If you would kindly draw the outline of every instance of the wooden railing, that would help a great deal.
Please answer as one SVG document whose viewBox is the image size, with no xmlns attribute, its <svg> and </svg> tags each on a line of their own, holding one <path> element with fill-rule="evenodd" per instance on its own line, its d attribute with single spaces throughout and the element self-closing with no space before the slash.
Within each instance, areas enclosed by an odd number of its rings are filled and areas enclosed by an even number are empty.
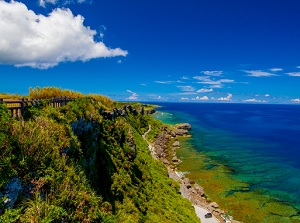
<svg viewBox="0 0 300 223">
<path fill-rule="evenodd" d="M 7 99 L 1 99 L 0 97 L 0 104 L 4 103 L 8 106 L 7 107 L 11 112 L 12 117 L 23 117 L 25 109 L 25 107 L 30 105 L 33 106 L 37 107 L 41 102 L 41 100 L 37 99 L 32 100 L 24 99 L 13 100 Z M 73 98 L 61 97 L 58 98 L 48 99 L 47 98 L 46 103 L 47 105 L 55 108 L 58 107 L 64 106 L 65 105 L 69 102 L 74 100 Z"/>
</svg>

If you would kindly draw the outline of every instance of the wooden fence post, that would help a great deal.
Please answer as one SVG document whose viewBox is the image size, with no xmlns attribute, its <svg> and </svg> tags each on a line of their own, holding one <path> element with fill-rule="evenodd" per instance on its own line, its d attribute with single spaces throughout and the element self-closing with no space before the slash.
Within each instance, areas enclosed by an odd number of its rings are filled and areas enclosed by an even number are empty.
<svg viewBox="0 0 300 223">
<path fill-rule="evenodd" d="M 24 116 L 25 106 L 25 100 L 26 99 L 22 98 L 21 105 L 21 116 L 23 117 Z"/>
</svg>

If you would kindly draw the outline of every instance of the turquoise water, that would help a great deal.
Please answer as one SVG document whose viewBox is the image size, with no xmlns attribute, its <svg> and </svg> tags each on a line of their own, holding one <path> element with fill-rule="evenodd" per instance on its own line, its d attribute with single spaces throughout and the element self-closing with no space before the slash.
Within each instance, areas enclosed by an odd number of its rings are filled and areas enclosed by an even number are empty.
<svg viewBox="0 0 300 223">
<path fill-rule="evenodd" d="M 188 141 L 200 155 L 204 154 L 217 163 L 221 163 L 230 169 L 231 176 L 250 185 L 249 191 L 258 191 L 273 198 L 277 202 L 291 205 L 299 211 L 300 205 L 300 106 L 286 105 L 227 104 L 203 104 L 173 103 L 160 104 L 162 106 L 154 116 L 165 122 L 172 124 L 180 122 L 187 122 L 191 124 L 192 128 L 191 132 L 193 137 Z M 228 195 L 234 194 L 237 191 L 228 191 Z M 208 169 L 213 167 L 206 166 Z"/>
</svg>

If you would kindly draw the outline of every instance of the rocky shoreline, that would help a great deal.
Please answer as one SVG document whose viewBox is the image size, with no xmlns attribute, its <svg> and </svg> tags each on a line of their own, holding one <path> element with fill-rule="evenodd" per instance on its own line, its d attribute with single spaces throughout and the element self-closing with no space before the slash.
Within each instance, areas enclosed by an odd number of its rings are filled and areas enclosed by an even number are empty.
<svg viewBox="0 0 300 223">
<path fill-rule="evenodd" d="M 186 198 L 194 205 L 199 206 L 206 209 L 207 211 L 212 213 L 220 222 L 224 222 L 239 223 L 239 221 L 234 220 L 226 221 L 224 218 L 225 211 L 219 208 L 218 204 L 209 200 L 206 195 L 203 187 L 186 177 L 181 178 L 176 171 L 176 166 L 182 162 L 176 155 L 176 151 L 180 146 L 180 142 L 178 141 L 178 137 L 190 137 L 189 132 L 191 125 L 187 123 L 177 124 L 175 126 L 169 127 L 166 126 L 162 127 L 162 133 L 156 136 L 155 139 L 153 149 L 155 153 L 157 158 L 161 160 L 163 164 L 167 166 L 169 177 L 180 183 L 180 189 L 179 193 L 185 198 Z"/>
</svg>

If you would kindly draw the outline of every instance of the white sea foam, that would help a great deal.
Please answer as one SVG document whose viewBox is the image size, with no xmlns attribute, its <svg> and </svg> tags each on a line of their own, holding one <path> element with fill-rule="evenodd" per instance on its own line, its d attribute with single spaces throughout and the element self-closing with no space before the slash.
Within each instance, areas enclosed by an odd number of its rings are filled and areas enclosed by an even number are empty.
<svg viewBox="0 0 300 223">
<path fill-rule="evenodd" d="M 188 171 L 180 172 L 175 171 L 176 174 L 181 178 L 183 178 L 186 174 L 190 173 Z"/>
</svg>

